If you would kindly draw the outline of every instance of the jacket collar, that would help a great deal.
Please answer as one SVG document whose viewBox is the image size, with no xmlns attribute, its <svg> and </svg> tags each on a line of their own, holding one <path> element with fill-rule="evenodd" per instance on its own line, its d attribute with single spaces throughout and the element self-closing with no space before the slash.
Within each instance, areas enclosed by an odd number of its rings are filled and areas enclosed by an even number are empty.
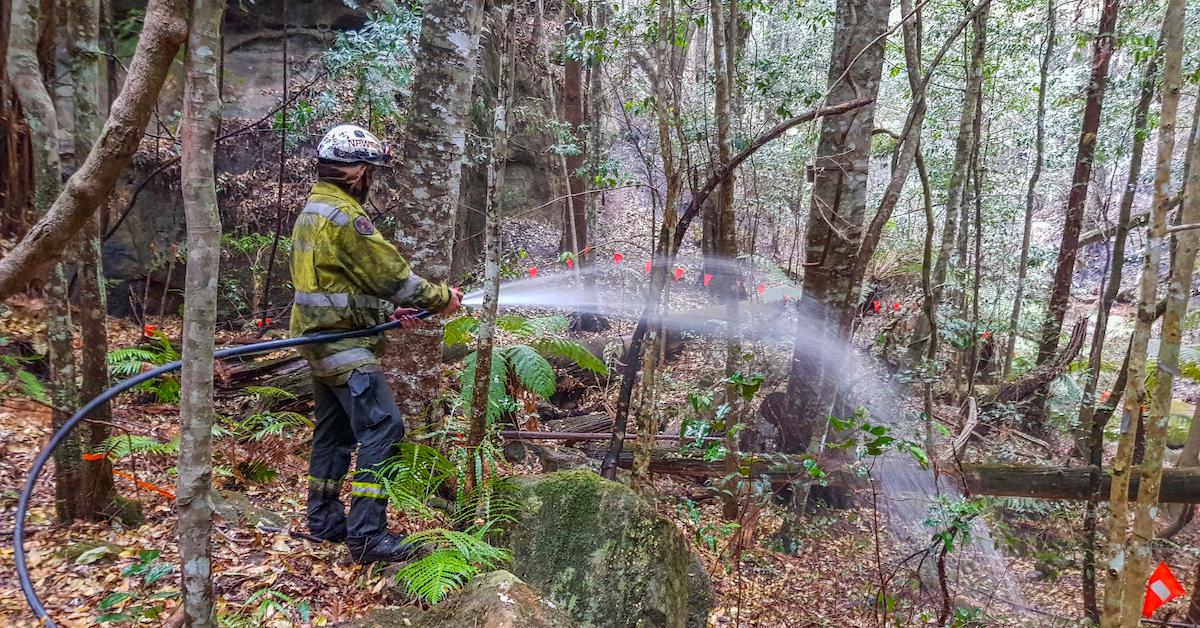
<svg viewBox="0 0 1200 628">
<path fill-rule="evenodd" d="M 356 209 L 361 210 L 361 204 L 338 185 L 325 181 L 318 180 L 312 189 L 311 196 L 321 196 L 330 197 L 336 200 L 338 205 L 349 205 Z"/>
</svg>

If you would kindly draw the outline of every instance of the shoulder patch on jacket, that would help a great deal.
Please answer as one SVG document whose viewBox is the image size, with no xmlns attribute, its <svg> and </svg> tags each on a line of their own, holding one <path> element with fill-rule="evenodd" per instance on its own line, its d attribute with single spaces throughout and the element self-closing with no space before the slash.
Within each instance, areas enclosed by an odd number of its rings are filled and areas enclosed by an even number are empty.
<svg viewBox="0 0 1200 628">
<path fill-rule="evenodd" d="M 358 233 L 364 236 L 369 236 L 373 234 L 375 230 L 370 220 L 365 216 L 359 216 L 354 219 L 353 223 L 355 228 Z"/>
</svg>

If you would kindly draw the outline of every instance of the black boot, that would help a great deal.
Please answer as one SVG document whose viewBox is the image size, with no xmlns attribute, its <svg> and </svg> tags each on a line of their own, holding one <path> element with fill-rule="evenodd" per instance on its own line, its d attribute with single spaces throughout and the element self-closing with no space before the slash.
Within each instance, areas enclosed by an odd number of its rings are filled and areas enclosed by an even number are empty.
<svg viewBox="0 0 1200 628">
<path fill-rule="evenodd" d="M 388 532 L 384 532 L 365 540 L 355 537 L 347 539 L 346 543 L 350 550 L 351 557 L 358 563 L 367 564 L 375 562 L 403 562 L 414 558 L 419 554 L 418 547 L 404 542 L 404 538 Z"/>
<path fill-rule="evenodd" d="M 345 512 L 345 507 L 339 499 L 336 493 L 324 492 L 310 488 L 307 506 L 307 523 L 310 534 L 323 540 L 335 543 L 344 543 L 347 537 L 347 518 Z"/>
</svg>

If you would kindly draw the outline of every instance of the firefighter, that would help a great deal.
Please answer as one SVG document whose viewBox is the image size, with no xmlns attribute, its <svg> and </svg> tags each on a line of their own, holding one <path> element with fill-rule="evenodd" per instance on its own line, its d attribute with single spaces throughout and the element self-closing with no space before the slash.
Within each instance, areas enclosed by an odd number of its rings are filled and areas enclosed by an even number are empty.
<svg viewBox="0 0 1200 628">
<path fill-rule="evenodd" d="M 405 321 L 404 328 L 416 326 L 416 307 L 448 316 L 458 308 L 462 293 L 443 284 L 430 283 L 413 272 L 394 246 L 378 232 L 363 208 L 377 168 L 387 167 L 390 157 L 384 145 L 371 132 L 353 125 L 339 125 L 330 130 L 318 144 L 318 180 L 294 225 L 291 248 L 291 275 L 295 292 L 290 324 L 291 336 L 369 328 L 392 318 Z M 307 523 L 311 534 L 325 540 L 346 543 L 354 560 L 363 563 L 405 560 L 414 550 L 386 528 L 387 495 L 373 470 L 393 454 L 406 431 L 400 412 L 382 373 L 380 361 L 386 342 L 382 335 L 300 347 L 312 370 L 316 420 L 308 482 Z M 349 517 L 339 495 L 356 446 L 358 450 L 356 473 L 353 477 Z"/>
</svg>

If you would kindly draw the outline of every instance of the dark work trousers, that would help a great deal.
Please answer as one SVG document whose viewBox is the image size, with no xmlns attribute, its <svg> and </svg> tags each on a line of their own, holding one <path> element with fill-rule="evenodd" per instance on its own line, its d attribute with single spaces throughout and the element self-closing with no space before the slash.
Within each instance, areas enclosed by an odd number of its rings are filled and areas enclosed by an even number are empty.
<svg viewBox="0 0 1200 628">
<path fill-rule="evenodd" d="M 355 370 L 344 385 L 332 386 L 313 380 L 316 422 L 310 464 L 307 516 L 310 533 L 328 540 L 363 543 L 387 530 L 386 513 L 387 497 L 382 485 L 371 471 L 394 454 L 405 433 L 402 416 L 382 373 Z M 355 476 L 352 481 L 352 499 L 348 521 L 339 494 L 356 445 L 359 449 Z"/>
</svg>

